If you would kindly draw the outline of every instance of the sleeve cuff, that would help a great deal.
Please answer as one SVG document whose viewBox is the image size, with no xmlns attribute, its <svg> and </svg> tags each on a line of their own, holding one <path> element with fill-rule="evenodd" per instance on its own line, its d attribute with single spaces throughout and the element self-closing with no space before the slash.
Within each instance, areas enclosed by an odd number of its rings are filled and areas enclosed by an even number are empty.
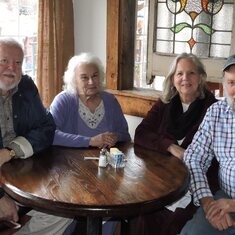
<svg viewBox="0 0 235 235">
<path fill-rule="evenodd" d="M 33 151 L 32 145 L 30 143 L 26 138 L 22 136 L 19 136 L 14 139 L 14 140 L 9 143 L 9 147 L 10 147 L 15 150 L 16 153 L 16 157 L 25 158 L 27 158 L 33 155 L 34 152 Z M 17 148 L 21 149 L 20 150 L 20 152 L 23 152 L 23 154 L 20 154 L 20 157 L 17 153 Z M 17 147 L 16 149 L 14 148 L 15 144 Z"/>
<path fill-rule="evenodd" d="M 209 191 L 203 192 L 202 192 L 199 194 L 195 195 L 193 201 L 194 201 L 194 205 L 196 206 L 200 206 L 200 200 L 205 197 L 213 197 L 212 193 L 208 190 Z"/>
</svg>

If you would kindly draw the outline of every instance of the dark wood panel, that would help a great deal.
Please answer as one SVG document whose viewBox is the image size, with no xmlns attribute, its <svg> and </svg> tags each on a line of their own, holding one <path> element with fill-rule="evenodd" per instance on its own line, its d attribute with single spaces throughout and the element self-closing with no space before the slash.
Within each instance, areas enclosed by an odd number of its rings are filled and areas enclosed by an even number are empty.
<svg viewBox="0 0 235 235">
<path fill-rule="evenodd" d="M 135 26 L 135 11 L 136 1 L 130 0 L 107 0 L 107 47 L 106 70 L 106 84 L 108 89 L 120 90 L 125 89 L 133 89 L 134 67 L 134 60 Z"/>
<path fill-rule="evenodd" d="M 216 95 L 215 91 L 218 90 L 219 92 L 219 94 L 218 94 L 221 98 L 223 95 L 223 87 L 222 83 L 211 82 L 207 82 L 208 87 L 213 94 Z"/>
<path fill-rule="evenodd" d="M 119 0 L 107 0 L 107 30 L 106 34 L 107 40 L 106 46 L 107 45 L 106 67 L 106 85 L 109 89 L 113 89 L 115 90 L 119 89 L 118 78 L 119 78 L 118 61 L 118 55 L 119 43 L 118 39 L 119 35 L 119 22 L 118 18 L 119 14 Z"/>
</svg>

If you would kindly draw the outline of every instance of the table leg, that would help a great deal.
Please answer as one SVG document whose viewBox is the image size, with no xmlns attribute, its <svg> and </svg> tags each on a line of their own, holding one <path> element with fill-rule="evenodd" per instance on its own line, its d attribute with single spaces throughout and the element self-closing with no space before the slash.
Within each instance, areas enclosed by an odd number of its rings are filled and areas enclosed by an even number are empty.
<svg viewBox="0 0 235 235">
<path fill-rule="evenodd" d="M 129 221 L 129 220 L 122 219 L 121 222 L 121 235 L 129 235 L 130 226 Z"/>
<path fill-rule="evenodd" d="M 102 218 L 94 217 L 87 217 L 87 235 L 102 235 Z"/>
</svg>

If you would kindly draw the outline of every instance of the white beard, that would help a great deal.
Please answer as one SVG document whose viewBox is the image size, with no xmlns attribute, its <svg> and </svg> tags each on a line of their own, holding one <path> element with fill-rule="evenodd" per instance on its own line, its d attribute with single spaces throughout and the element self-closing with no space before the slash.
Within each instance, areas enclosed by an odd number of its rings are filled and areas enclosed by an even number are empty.
<svg viewBox="0 0 235 235">
<path fill-rule="evenodd" d="M 232 109 L 234 112 L 235 110 L 235 98 L 231 97 L 230 97 L 226 99 L 228 100 L 227 101 L 229 105 Z"/>
<path fill-rule="evenodd" d="M 224 94 L 227 100 L 228 105 L 229 105 L 234 112 L 235 112 L 235 97 L 228 96 L 227 91 L 226 93 L 226 89 L 224 89 Z"/>
<path fill-rule="evenodd" d="M 0 83 L 0 90 L 7 91 L 8 91 L 14 88 L 18 85 L 19 82 L 18 81 L 8 86 L 6 86 L 1 80 Z"/>
</svg>

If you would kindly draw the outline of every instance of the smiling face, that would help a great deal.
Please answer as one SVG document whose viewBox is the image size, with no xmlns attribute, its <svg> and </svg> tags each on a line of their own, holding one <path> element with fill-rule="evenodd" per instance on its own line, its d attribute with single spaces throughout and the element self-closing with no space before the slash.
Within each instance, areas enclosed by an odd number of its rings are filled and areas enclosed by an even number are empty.
<svg viewBox="0 0 235 235">
<path fill-rule="evenodd" d="M 21 49 L 16 46 L 2 44 L 1 46 L 0 44 L 0 88 L 3 93 L 17 86 L 20 80 L 21 80 L 22 72 L 23 53 L 22 53 Z"/>
<path fill-rule="evenodd" d="M 78 92 L 80 96 L 84 96 L 88 98 L 96 95 L 99 93 L 100 85 L 100 76 L 98 68 L 93 64 L 85 64 L 85 63 L 77 66 L 75 70 L 75 74 L 77 87 Z"/>
<path fill-rule="evenodd" d="M 175 87 L 178 92 L 182 102 L 186 103 L 190 103 L 194 101 L 199 94 L 198 89 L 201 78 L 200 74 L 198 72 L 196 65 L 189 59 L 180 59 L 178 62 L 173 78 L 173 83 Z"/>
</svg>

